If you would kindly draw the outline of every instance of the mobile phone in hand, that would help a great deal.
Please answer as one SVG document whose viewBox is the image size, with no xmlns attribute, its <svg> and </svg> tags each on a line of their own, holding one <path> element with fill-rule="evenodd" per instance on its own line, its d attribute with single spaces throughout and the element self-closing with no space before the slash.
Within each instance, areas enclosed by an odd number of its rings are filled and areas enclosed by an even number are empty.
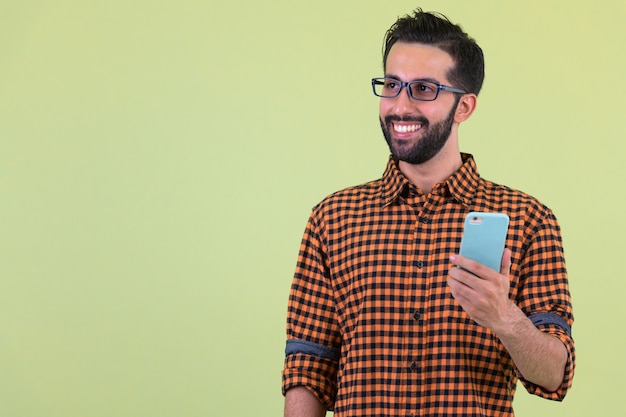
<svg viewBox="0 0 626 417">
<path fill-rule="evenodd" d="M 509 222 L 509 217 L 505 214 L 501 213 L 481 212 L 470 212 L 466 217 L 464 223 L 464 230 L 461 243 L 460 255 L 468 258 L 487 266 L 492 269 L 500 272 L 501 261 L 505 245 Z"/>
</svg>

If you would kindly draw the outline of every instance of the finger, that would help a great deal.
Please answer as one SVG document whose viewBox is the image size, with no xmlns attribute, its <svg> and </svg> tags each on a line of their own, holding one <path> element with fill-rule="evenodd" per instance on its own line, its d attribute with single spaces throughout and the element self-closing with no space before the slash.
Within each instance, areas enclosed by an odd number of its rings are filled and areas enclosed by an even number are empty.
<svg viewBox="0 0 626 417">
<path fill-rule="evenodd" d="M 463 267 L 451 267 L 448 273 L 448 283 L 454 282 L 457 288 L 464 288 L 474 290 L 481 285 L 483 279 L 476 275 L 471 271 L 467 270 Z"/>
<path fill-rule="evenodd" d="M 483 279 L 488 272 L 489 268 L 483 265 L 478 262 L 460 255 L 450 255 L 450 261 L 456 266 L 474 276 Z"/>
<path fill-rule="evenodd" d="M 500 274 L 505 275 L 508 277 L 510 275 L 511 263 L 511 251 L 507 248 L 506 248 L 503 253 L 502 259 L 501 261 Z"/>
</svg>

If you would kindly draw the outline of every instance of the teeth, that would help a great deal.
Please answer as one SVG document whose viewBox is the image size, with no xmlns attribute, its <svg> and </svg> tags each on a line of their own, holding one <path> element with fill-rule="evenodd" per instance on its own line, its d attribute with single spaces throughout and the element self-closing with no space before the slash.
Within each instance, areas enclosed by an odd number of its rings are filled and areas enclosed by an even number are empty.
<svg viewBox="0 0 626 417">
<path fill-rule="evenodd" d="M 422 126 L 421 124 L 409 125 L 395 125 L 394 123 L 394 130 L 400 133 L 414 132 L 415 131 L 421 128 Z"/>
</svg>

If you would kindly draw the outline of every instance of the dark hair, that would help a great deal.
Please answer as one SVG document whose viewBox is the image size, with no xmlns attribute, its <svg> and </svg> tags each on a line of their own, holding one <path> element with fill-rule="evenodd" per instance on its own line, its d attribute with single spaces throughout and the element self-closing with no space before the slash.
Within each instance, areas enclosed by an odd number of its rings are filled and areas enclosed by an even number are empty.
<svg viewBox="0 0 626 417">
<path fill-rule="evenodd" d="M 423 12 L 421 8 L 414 11 L 412 16 L 407 15 L 398 19 L 385 34 L 383 60 L 383 68 L 386 69 L 386 62 L 391 47 L 398 41 L 406 43 L 420 43 L 435 46 L 448 53 L 454 59 L 454 67 L 448 72 L 447 76 L 454 87 L 460 88 L 468 92 L 478 94 L 482 86 L 484 75 L 484 59 L 482 50 L 475 41 L 458 25 L 451 23 L 449 19 L 440 13 Z"/>
</svg>

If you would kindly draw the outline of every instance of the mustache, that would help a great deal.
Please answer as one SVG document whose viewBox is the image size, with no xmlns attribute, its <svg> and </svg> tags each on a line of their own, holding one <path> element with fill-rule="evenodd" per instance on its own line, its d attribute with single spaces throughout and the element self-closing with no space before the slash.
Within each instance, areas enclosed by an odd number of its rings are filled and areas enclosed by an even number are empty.
<svg viewBox="0 0 626 417">
<path fill-rule="evenodd" d="M 429 122 L 426 118 L 419 116 L 405 116 L 391 115 L 387 115 L 384 119 L 386 126 L 392 122 L 414 122 L 421 123 L 424 127 L 428 126 Z"/>
</svg>

